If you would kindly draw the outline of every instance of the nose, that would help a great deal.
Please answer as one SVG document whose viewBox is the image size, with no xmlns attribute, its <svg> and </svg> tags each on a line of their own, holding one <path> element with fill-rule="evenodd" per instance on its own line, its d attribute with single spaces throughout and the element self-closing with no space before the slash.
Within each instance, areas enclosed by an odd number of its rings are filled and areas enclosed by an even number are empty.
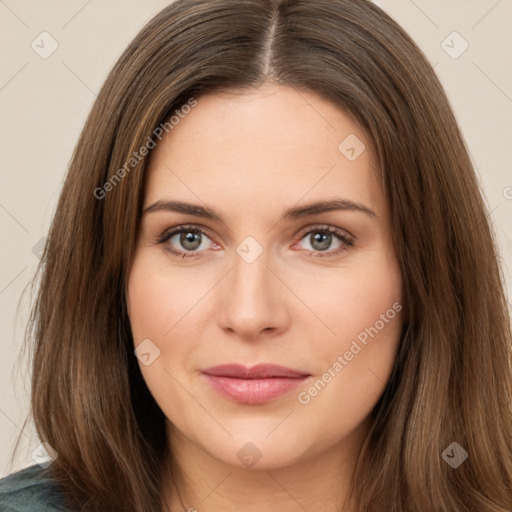
<svg viewBox="0 0 512 512">
<path fill-rule="evenodd" d="M 290 292 L 269 266 L 269 262 L 265 250 L 256 260 L 249 263 L 235 252 L 233 268 L 229 273 L 222 289 L 219 320 L 221 327 L 237 334 L 239 338 L 249 341 L 253 341 L 266 337 L 273 337 L 283 332 L 289 327 L 290 317 L 288 303 Z"/>
</svg>

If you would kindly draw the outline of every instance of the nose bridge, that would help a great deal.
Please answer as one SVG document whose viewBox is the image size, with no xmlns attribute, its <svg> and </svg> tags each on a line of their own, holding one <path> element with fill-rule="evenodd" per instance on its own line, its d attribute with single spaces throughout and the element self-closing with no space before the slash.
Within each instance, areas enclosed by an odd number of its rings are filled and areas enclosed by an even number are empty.
<svg viewBox="0 0 512 512">
<path fill-rule="evenodd" d="M 232 278 L 233 292 L 238 295 L 240 300 L 244 301 L 248 299 L 252 302 L 256 299 L 260 300 L 265 298 L 265 296 L 268 292 L 268 277 L 269 271 L 268 267 L 269 263 L 267 255 L 262 253 L 253 259 L 247 259 L 239 254 L 240 248 L 238 248 L 233 264 Z"/>
<path fill-rule="evenodd" d="M 287 316 L 282 294 L 278 289 L 279 283 L 269 268 L 271 262 L 267 252 L 253 240 L 245 240 L 236 249 L 233 260 L 233 267 L 228 278 L 220 318 L 223 327 L 237 332 L 243 338 L 255 338 L 262 330 L 281 330 L 287 322 Z"/>
</svg>

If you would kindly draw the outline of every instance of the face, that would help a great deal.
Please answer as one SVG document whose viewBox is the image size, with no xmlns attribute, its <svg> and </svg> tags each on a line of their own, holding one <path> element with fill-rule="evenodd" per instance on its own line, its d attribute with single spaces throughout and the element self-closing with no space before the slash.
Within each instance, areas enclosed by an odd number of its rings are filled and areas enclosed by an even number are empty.
<svg viewBox="0 0 512 512">
<path fill-rule="evenodd" d="M 314 94 L 267 84 L 243 95 L 205 95 L 153 149 L 147 178 L 140 237 L 129 276 L 127 298 L 130 321 L 139 364 L 147 386 L 167 418 L 173 444 L 188 443 L 197 450 L 232 466 L 284 467 L 337 449 L 367 431 L 369 415 L 385 388 L 396 355 L 401 327 L 402 280 L 390 230 L 389 214 L 367 135 L 340 108 Z"/>
</svg>

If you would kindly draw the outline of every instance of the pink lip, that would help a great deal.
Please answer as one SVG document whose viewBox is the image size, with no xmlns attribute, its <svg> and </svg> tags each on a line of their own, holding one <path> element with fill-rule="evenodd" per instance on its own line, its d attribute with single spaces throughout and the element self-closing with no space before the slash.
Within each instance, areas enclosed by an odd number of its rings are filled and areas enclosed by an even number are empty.
<svg viewBox="0 0 512 512">
<path fill-rule="evenodd" d="M 311 375 L 306 373 L 281 366 L 269 364 L 261 364 L 248 368 L 242 365 L 234 364 L 226 364 L 209 368 L 202 371 L 207 378 L 209 383 L 217 392 L 226 397 L 241 403 L 254 405 L 267 402 L 292 390 L 305 381 Z"/>
</svg>

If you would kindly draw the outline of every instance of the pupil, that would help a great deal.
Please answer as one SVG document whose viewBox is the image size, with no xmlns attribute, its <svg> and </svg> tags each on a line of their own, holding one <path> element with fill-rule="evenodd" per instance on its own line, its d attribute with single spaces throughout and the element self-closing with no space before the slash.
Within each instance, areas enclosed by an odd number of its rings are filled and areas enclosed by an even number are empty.
<svg viewBox="0 0 512 512">
<path fill-rule="evenodd" d="M 328 249 L 330 245 L 331 239 L 331 235 L 328 233 L 317 233 L 313 235 L 313 237 L 312 246 L 316 249 L 322 251 Z M 317 243 L 318 241 L 318 243 L 315 248 L 315 244 Z"/>
<path fill-rule="evenodd" d="M 197 249 L 200 244 L 200 234 L 194 232 L 188 231 L 190 232 L 183 232 L 180 238 L 180 242 L 184 248 L 191 250 Z"/>
</svg>

